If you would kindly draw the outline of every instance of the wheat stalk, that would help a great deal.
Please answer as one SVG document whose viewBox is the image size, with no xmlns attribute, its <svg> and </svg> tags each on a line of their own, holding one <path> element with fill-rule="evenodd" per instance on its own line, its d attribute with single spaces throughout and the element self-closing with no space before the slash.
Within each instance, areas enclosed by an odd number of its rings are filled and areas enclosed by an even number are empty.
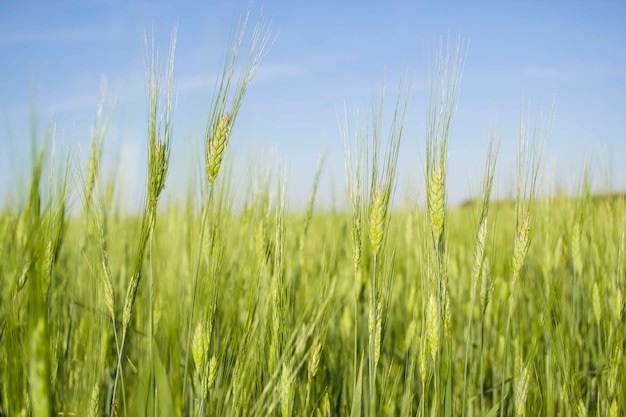
<svg viewBox="0 0 626 417">
<path fill-rule="evenodd" d="M 164 188 L 169 166 L 171 139 L 171 126 L 173 91 L 173 70 L 176 39 L 174 32 L 171 39 L 170 51 L 167 75 L 168 85 L 165 101 L 163 124 L 159 125 L 161 113 L 160 103 L 161 95 L 160 76 L 157 69 L 157 59 L 154 44 L 152 46 L 152 58 L 147 75 L 148 81 L 148 171 L 147 197 L 137 248 L 124 301 L 122 321 L 122 338 L 118 353 L 117 364 L 112 399 L 115 405 L 116 392 L 124 348 L 138 290 L 142 275 L 143 261 L 147 243 L 152 237 L 156 221 L 157 207 L 159 198 Z M 150 274 L 150 318 L 151 336 L 154 332 L 153 283 L 153 274 Z M 153 409 L 156 413 L 156 387 L 153 379 L 152 383 L 153 399 Z M 154 359 L 152 349 L 151 342 L 151 364 L 154 372 Z"/>
<path fill-rule="evenodd" d="M 38 417 L 51 417 L 54 415 L 52 402 L 51 404 L 52 395 L 50 383 L 50 377 L 49 350 L 48 345 L 49 341 L 47 327 L 44 319 L 41 318 L 35 322 L 34 330 L 32 330 L 29 349 L 30 356 L 29 373 L 29 394 L 32 406 L 33 416 Z"/>
<path fill-rule="evenodd" d="M 514 306 L 514 295 L 516 286 L 529 249 L 531 238 L 531 232 L 534 218 L 531 214 L 531 206 L 536 198 L 538 181 L 542 167 L 542 151 L 549 133 L 549 123 L 544 127 L 541 117 L 537 117 L 529 138 L 528 128 L 522 112 L 520 127 L 518 161 L 517 196 L 515 208 L 515 229 L 511 267 L 512 267 L 505 340 L 501 388 L 501 402 L 504 398 L 504 389 L 511 318 Z M 500 417 L 504 415 L 504 407 L 500 407 Z"/>
</svg>

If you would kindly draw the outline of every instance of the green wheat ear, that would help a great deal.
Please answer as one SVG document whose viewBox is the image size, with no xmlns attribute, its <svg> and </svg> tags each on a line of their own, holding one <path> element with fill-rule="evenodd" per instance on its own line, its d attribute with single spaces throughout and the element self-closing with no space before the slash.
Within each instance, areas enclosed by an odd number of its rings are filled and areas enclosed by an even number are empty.
<svg viewBox="0 0 626 417">
<path fill-rule="evenodd" d="M 514 385 L 515 405 L 515 416 L 524 416 L 525 414 L 526 402 L 528 394 L 528 390 L 530 379 L 530 368 L 527 363 L 523 368 L 521 374 L 518 378 Z"/>
<path fill-rule="evenodd" d="M 428 193 L 428 207 L 431 218 L 431 225 L 433 238 L 436 245 L 438 245 L 443 232 L 444 223 L 445 201 L 445 193 L 443 173 L 441 166 L 437 166 L 437 168 L 433 169 L 429 176 Z"/>
<path fill-rule="evenodd" d="M 197 371 L 200 372 L 205 362 L 206 351 L 205 348 L 205 331 L 204 327 L 202 323 L 198 323 L 195 330 L 193 335 L 192 346 L 192 357 Z"/>
<path fill-rule="evenodd" d="M 370 243 L 373 255 L 375 258 L 380 249 L 383 237 L 383 226 L 385 215 L 385 206 L 384 208 L 385 192 L 380 188 L 375 195 L 370 212 L 369 225 Z"/>
<path fill-rule="evenodd" d="M 229 113 L 227 112 L 220 119 L 215 129 L 214 134 L 209 137 L 209 145 L 206 155 L 207 173 L 209 185 L 212 185 L 218 173 L 226 150 L 231 128 Z"/>
<path fill-rule="evenodd" d="M 312 354 L 309 362 L 308 371 L 308 381 L 312 381 L 317 373 L 319 366 L 321 355 L 323 345 L 322 345 L 321 341 L 317 341 L 314 346 Z"/>
<path fill-rule="evenodd" d="M 433 362 L 436 361 L 436 354 L 438 350 L 439 344 L 439 330 L 438 319 L 437 302 L 436 298 L 434 294 L 430 294 L 428 301 L 426 313 L 426 339 L 428 343 L 428 348 L 430 352 Z"/>
<path fill-rule="evenodd" d="M 30 343 L 30 351 L 29 378 L 30 384 L 29 391 L 32 404 L 33 416 L 51 416 L 54 414 L 51 402 L 50 379 L 50 370 L 48 360 L 49 355 L 47 346 L 48 340 L 48 333 L 45 321 L 42 317 L 36 323 L 33 330 Z"/>
<path fill-rule="evenodd" d="M 93 387 L 91 393 L 89 404 L 89 417 L 97 417 L 100 413 L 101 406 L 100 403 L 100 385 L 98 381 Z"/>
<path fill-rule="evenodd" d="M 517 281 L 525 260 L 529 247 L 530 220 L 527 214 L 523 219 L 521 224 L 517 228 L 515 236 L 514 245 L 512 265 L 513 267 L 513 276 L 512 280 L 514 284 Z"/>
</svg>

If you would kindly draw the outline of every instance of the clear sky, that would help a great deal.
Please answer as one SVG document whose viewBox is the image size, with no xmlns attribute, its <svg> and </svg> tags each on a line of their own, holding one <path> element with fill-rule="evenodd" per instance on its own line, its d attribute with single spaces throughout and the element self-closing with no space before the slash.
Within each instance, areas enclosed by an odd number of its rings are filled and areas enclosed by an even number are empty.
<svg viewBox="0 0 626 417">
<path fill-rule="evenodd" d="M 309 191 L 319 151 L 325 146 L 328 156 L 320 191 L 322 200 L 329 201 L 334 177 L 339 201 L 343 200 L 344 168 L 338 113 L 359 106 L 362 114 L 368 112 L 373 86 L 380 85 L 386 73 L 389 94 L 394 92 L 400 75 L 406 73 L 413 87 L 400 159 L 398 193 L 409 191 L 423 197 L 421 174 L 425 126 L 426 70 L 441 37 L 461 38 L 469 44 L 458 106 L 449 145 L 449 194 L 452 204 L 475 194 L 485 155 L 489 128 L 496 125 L 502 137 L 498 182 L 500 189 L 509 190 L 514 169 L 520 114 L 523 106 L 533 114 L 554 108 L 551 139 L 546 151 L 546 172 L 561 188 L 574 189 L 582 166 L 589 161 L 598 191 L 607 183 L 615 190 L 626 189 L 626 1 L 492 1 L 290 1 L 266 0 L 261 4 L 276 37 L 245 99 L 228 152 L 244 167 L 250 159 L 271 156 L 287 169 L 292 206 L 301 206 Z M 171 32 L 178 21 L 178 41 L 175 66 L 177 97 L 174 130 L 174 157 L 169 191 L 182 189 L 192 169 L 198 170 L 214 80 L 237 18 L 248 7 L 244 1 L 0 1 L 0 202 L 17 190 L 29 158 L 31 101 L 35 101 L 40 128 L 55 120 L 57 148 L 72 151 L 84 163 L 103 79 L 109 102 L 115 102 L 105 146 L 105 175 L 119 175 L 126 199 L 143 193 L 147 126 L 144 68 L 144 34 L 153 32 L 161 53 L 166 53 Z"/>
</svg>

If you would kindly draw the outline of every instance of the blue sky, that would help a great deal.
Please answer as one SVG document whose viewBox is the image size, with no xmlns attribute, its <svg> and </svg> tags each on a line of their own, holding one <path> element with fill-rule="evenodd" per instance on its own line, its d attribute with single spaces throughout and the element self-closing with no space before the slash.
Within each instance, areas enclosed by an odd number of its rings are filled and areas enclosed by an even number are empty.
<svg viewBox="0 0 626 417">
<path fill-rule="evenodd" d="M 626 190 L 626 38 L 626 1 L 515 2 L 321 1 L 314 2 L 265 0 L 262 5 L 276 37 L 246 97 L 228 151 L 240 168 L 251 159 L 270 155 L 287 169 L 291 206 L 301 206 L 309 191 L 319 151 L 325 146 L 328 155 L 320 191 L 322 200 L 328 202 L 334 180 L 339 201 L 343 200 L 344 168 L 338 116 L 345 104 L 351 113 L 356 105 L 364 115 L 369 109 L 373 88 L 386 79 L 389 93 L 394 93 L 400 74 L 409 74 L 412 92 L 400 158 L 398 192 L 423 196 L 421 156 L 424 146 L 427 69 L 441 37 L 461 38 L 469 44 L 458 105 L 449 146 L 449 194 L 452 204 L 475 194 L 485 155 L 489 128 L 495 125 L 502 136 L 497 182 L 504 196 L 513 178 L 520 114 L 523 106 L 532 114 L 554 110 L 551 139 L 545 153 L 547 182 L 569 190 L 576 186 L 580 169 L 590 161 L 597 190 L 609 182 L 614 190 Z M 175 73 L 177 96 L 174 130 L 174 156 L 169 191 L 185 189 L 191 170 L 197 170 L 215 77 L 237 18 L 248 5 L 243 1 L 74 1 L 0 1 L 0 202 L 17 191 L 29 159 L 31 99 L 35 100 L 40 128 L 55 120 L 57 149 L 73 152 L 77 160 L 85 159 L 102 83 L 105 79 L 108 103 L 115 101 L 105 145 L 105 175 L 116 175 L 123 184 L 125 200 L 142 194 L 145 174 L 146 120 L 144 34 L 154 32 L 157 46 L 166 54 L 172 30 L 178 21 Z"/>
</svg>

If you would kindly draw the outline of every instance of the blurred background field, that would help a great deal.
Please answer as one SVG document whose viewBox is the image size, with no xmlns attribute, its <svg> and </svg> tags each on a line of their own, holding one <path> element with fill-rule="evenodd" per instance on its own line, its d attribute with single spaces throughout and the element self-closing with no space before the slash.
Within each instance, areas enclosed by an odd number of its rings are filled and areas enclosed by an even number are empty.
<svg viewBox="0 0 626 417">
<path fill-rule="evenodd" d="M 66 130 L 69 115 L 58 109 L 58 120 L 42 124 L 37 93 L 32 105 L 10 104 L 1 172 L 3 200 L 0 212 L 0 416 L 377 416 L 561 416 L 622 416 L 626 411 L 625 348 L 626 206 L 624 165 L 611 163 L 624 155 L 623 76 L 618 63 L 607 72 L 593 70 L 595 82 L 580 82 L 580 94 L 590 87 L 610 112 L 585 103 L 585 117 L 580 116 L 579 101 L 552 105 L 552 91 L 547 106 L 521 102 L 515 89 L 515 123 L 508 106 L 501 107 L 503 115 L 480 125 L 489 109 L 478 97 L 473 53 L 485 65 L 491 63 L 459 36 L 436 40 L 425 57 L 423 85 L 390 65 L 379 81 L 366 80 L 356 93 L 340 82 L 324 86 L 319 97 L 286 85 L 271 86 L 270 79 L 308 88 L 307 69 L 283 70 L 271 63 L 285 52 L 271 22 L 254 8 L 224 29 L 231 38 L 212 40 L 220 46 L 215 73 L 194 83 L 178 73 L 178 49 L 185 36 L 184 21 L 170 40 L 169 55 L 155 37 L 145 36 L 142 87 L 144 107 L 121 93 L 119 106 L 111 105 L 108 90 L 86 100 L 75 114 L 77 131 Z M 23 43 L 74 43 L 92 32 L 40 32 L 0 32 L 0 46 L 9 58 Z M 611 157 L 582 156 L 577 144 L 594 125 Z M 593 25 L 606 21 L 609 33 L 620 5 L 602 4 L 586 22 Z M 3 92 L 22 94 L 15 74 L 19 61 L 0 80 Z M 529 70 L 519 79 L 556 78 L 566 86 L 572 74 Z M 381 20 L 399 18 L 400 38 L 405 40 L 400 12 L 417 12 L 408 5 L 396 4 Z M 335 130 L 330 132 L 327 113 L 307 112 L 307 106 L 327 100 Z M 202 94 L 202 105 L 190 113 L 185 90 Z M 576 22 L 586 11 L 581 7 L 569 11 L 562 21 Z M 264 110 L 289 105 L 288 119 Z M 38 89 L 55 91 L 54 82 L 44 78 Z M 355 103 L 335 103 L 330 89 Z M 263 137 L 261 152 L 250 146 L 253 136 Z M 335 137 L 322 147 L 310 135 Z M 299 119 L 303 114 L 319 117 L 319 126 Z M 623 45 L 613 45 L 614 58 L 623 59 Z M 9 5 L 10 12 L 21 17 L 21 6 Z M 276 105 L 289 90 L 296 97 Z M 465 78 L 472 87 L 464 104 Z M 504 12 L 496 7 L 486 20 Z M 27 49 L 24 56 L 36 56 L 35 48 Z M 464 13 L 450 12 L 450 22 Z M 424 106 L 410 106 L 417 96 Z"/>
</svg>

